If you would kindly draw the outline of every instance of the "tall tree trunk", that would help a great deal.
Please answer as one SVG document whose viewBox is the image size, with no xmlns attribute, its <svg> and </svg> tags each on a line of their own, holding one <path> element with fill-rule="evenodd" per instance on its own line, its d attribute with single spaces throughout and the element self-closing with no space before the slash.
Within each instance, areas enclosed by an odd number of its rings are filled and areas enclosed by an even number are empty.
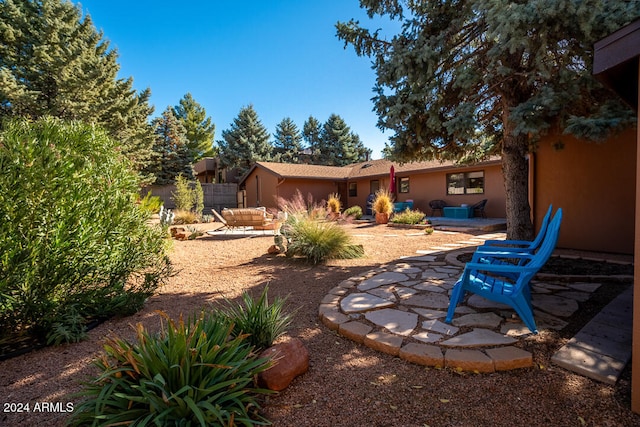
<svg viewBox="0 0 640 427">
<path fill-rule="evenodd" d="M 534 236 L 533 225 L 531 221 L 529 199 L 528 161 L 527 157 L 528 151 L 528 137 L 524 135 L 513 135 L 511 122 L 505 116 L 504 125 L 504 139 L 502 147 L 502 166 L 506 196 L 507 239 L 532 240 Z"/>
</svg>

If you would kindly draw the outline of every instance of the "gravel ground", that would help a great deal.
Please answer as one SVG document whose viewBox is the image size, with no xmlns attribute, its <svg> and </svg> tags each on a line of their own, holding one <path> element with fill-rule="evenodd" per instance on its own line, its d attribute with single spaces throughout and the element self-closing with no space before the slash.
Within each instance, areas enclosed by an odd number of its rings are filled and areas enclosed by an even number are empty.
<svg viewBox="0 0 640 427">
<path fill-rule="evenodd" d="M 205 236 L 192 241 L 175 241 L 170 256 L 178 272 L 140 312 L 130 317 L 109 320 L 90 331 L 87 341 L 38 350 L 0 363 L 0 394 L 3 412 L 0 416 L 0 426 L 61 426 L 68 414 L 58 411 L 50 413 L 16 413 L 7 404 L 48 402 L 79 403 L 80 397 L 72 397 L 95 372 L 90 363 L 101 351 L 101 343 L 107 334 L 133 338 L 133 324 L 140 323 L 155 331 L 159 326 L 158 309 L 172 316 L 187 315 L 224 297 L 235 299 L 245 290 L 257 296 L 267 283 L 270 287 L 270 296 L 288 296 L 288 308 L 297 311 L 288 335 L 300 338 L 310 352 L 310 370 L 285 390 L 264 402 L 264 414 L 277 426 L 625 426 L 640 425 L 640 417 L 630 412 L 630 372 L 628 368 L 616 386 L 607 386 L 552 366 L 549 361 L 551 355 L 570 337 L 544 331 L 526 344 L 534 351 L 535 368 L 489 374 L 459 373 L 445 369 L 425 368 L 373 350 L 337 335 L 319 322 L 317 312 L 319 301 L 339 282 L 406 255 L 414 255 L 416 250 L 470 238 L 469 234 L 436 232 L 431 235 L 413 235 L 416 231 L 366 224 L 345 225 L 353 235 L 354 243 L 363 244 L 366 254 L 362 259 L 332 261 L 322 266 L 313 266 L 265 253 L 274 240 L 272 236 Z M 574 326 L 589 320 L 577 314 Z M 213 229 L 213 224 L 201 224 L 202 229 Z"/>
</svg>

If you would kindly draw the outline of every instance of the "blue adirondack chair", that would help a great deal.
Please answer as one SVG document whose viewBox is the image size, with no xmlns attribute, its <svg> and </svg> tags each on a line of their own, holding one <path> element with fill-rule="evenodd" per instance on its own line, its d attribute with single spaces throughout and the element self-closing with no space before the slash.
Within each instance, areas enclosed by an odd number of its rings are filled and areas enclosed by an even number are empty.
<svg viewBox="0 0 640 427">
<path fill-rule="evenodd" d="M 551 218 L 552 210 L 552 205 L 550 205 L 544 217 L 539 231 L 536 237 L 533 241 L 517 240 L 486 240 L 483 245 L 478 247 L 477 251 L 490 252 L 500 251 L 523 252 L 527 252 L 534 253 L 541 245 Z"/>
<path fill-rule="evenodd" d="M 516 312 L 532 333 L 538 333 L 534 318 L 531 302 L 530 281 L 550 257 L 556 245 L 562 218 L 562 209 L 558 209 L 554 217 L 550 222 L 538 251 L 534 253 L 518 252 L 505 252 L 501 255 L 491 252 L 491 258 L 497 261 L 501 257 L 520 260 L 517 266 L 508 262 L 480 263 L 471 262 L 466 264 L 464 271 L 452 290 L 448 311 L 445 321 L 451 323 L 457 306 L 462 300 L 466 292 L 474 293 L 493 301 L 509 305 L 514 308 Z"/>
</svg>

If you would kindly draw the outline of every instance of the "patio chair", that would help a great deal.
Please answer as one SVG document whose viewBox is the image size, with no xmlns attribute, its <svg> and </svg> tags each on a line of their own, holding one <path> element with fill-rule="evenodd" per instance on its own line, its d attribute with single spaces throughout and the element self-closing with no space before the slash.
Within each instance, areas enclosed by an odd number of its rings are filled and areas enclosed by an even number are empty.
<svg viewBox="0 0 640 427">
<path fill-rule="evenodd" d="M 548 226 L 542 243 L 539 250 L 535 254 L 527 253 L 505 252 L 502 256 L 509 259 L 522 259 L 518 266 L 508 262 L 486 263 L 467 263 L 461 276 L 453 288 L 445 322 L 451 323 L 457 306 L 463 299 L 466 292 L 474 293 L 492 301 L 508 305 L 512 307 L 532 333 L 537 334 L 538 332 L 533 315 L 531 300 L 530 281 L 550 257 L 556 245 L 562 218 L 562 209 L 558 209 L 556 214 Z M 496 252 L 490 256 L 499 257 Z"/>
<path fill-rule="evenodd" d="M 540 247 L 546 233 L 551 217 L 553 207 L 550 205 L 545 215 L 541 224 L 541 227 L 536 237 L 533 241 L 519 240 L 486 240 L 483 245 L 479 247 L 476 252 L 491 252 L 500 251 L 523 252 L 533 253 Z"/>
<path fill-rule="evenodd" d="M 430 215 L 430 216 L 434 216 L 436 211 L 440 211 L 440 215 L 443 216 L 444 214 L 443 208 L 447 206 L 446 202 L 443 200 L 433 200 L 429 202 L 429 206 L 431 210 Z"/>
<path fill-rule="evenodd" d="M 479 202 L 471 206 L 472 207 L 474 216 L 476 216 L 486 218 L 485 209 L 486 204 L 488 200 L 489 199 L 484 199 Z"/>
</svg>

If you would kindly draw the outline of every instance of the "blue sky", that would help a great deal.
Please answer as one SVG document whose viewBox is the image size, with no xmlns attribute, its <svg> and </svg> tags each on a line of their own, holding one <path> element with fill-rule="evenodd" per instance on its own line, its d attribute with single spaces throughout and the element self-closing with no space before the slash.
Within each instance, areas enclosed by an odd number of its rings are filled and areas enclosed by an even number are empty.
<svg viewBox="0 0 640 427">
<path fill-rule="evenodd" d="M 323 123 L 333 113 L 339 114 L 355 133 L 359 134 L 365 146 L 373 150 L 373 158 L 380 158 L 384 145 L 391 133 L 380 131 L 376 126 L 377 116 L 372 112 L 375 78 L 370 59 L 358 57 L 351 46 L 344 50 L 344 44 L 336 37 L 335 22 L 354 18 L 369 27 L 378 28 L 383 26 L 382 20 L 370 21 L 357 0 L 195 1 L 180 1 L 85 0 L 77 2 L 119 54 L 120 77 L 133 77 L 135 88 L 139 90 L 149 87 L 152 93 L 151 102 L 155 107 L 154 116 L 158 116 L 168 106 L 175 106 L 187 91 L 204 107 L 216 126 L 215 140 L 221 139 L 221 132 L 228 128 L 242 107 L 252 103 L 266 129 L 273 135 L 277 123 L 288 116 L 301 128 L 311 114 Z"/>
</svg>

